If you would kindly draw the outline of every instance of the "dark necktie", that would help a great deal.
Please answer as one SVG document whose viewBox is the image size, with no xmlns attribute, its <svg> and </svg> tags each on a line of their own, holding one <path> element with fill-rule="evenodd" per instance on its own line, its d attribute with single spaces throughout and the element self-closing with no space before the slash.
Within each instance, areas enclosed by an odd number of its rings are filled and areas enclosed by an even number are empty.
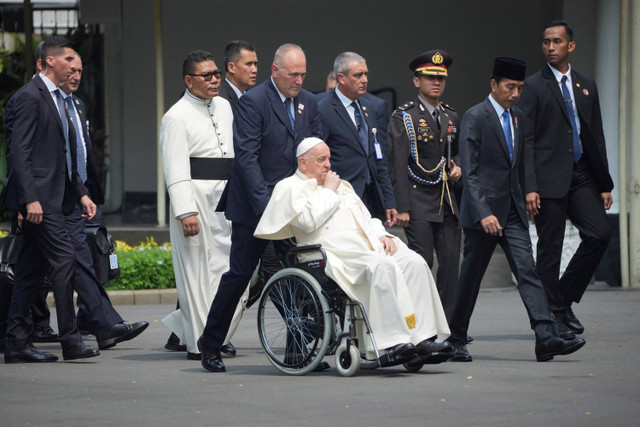
<svg viewBox="0 0 640 427">
<path fill-rule="evenodd" d="M 368 155 L 369 149 L 368 151 L 369 145 L 368 132 L 366 124 L 363 119 L 358 103 L 354 101 L 350 104 L 354 109 L 354 116 L 356 124 L 356 127 L 358 131 L 360 142 L 363 147 L 366 154 Z"/>
<path fill-rule="evenodd" d="M 77 160 L 77 171 L 81 178 L 83 183 L 87 180 L 86 162 L 85 153 L 85 147 L 80 134 L 81 130 L 80 126 L 78 125 L 75 112 L 75 108 L 72 101 L 72 97 L 68 96 L 65 101 L 67 105 L 67 110 L 71 119 L 75 132 L 76 136 Z"/>
<path fill-rule="evenodd" d="M 289 117 L 292 129 L 295 129 L 295 120 L 292 113 L 291 104 L 292 99 L 290 98 L 286 98 L 284 102 L 285 108 L 287 112 L 288 117 Z"/>
<path fill-rule="evenodd" d="M 513 140 L 511 130 L 510 118 L 509 111 L 505 110 L 502 115 L 502 126 L 505 137 L 510 158 L 511 163 L 513 160 Z"/>
<path fill-rule="evenodd" d="M 437 126 L 438 132 L 439 134 L 441 131 L 441 126 L 439 116 L 439 110 L 436 108 L 433 113 L 433 115 L 435 122 Z"/>
<path fill-rule="evenodd" d="M 573 158 L 576 163 L 581 159 L 582 151 L 579 139 L 579 134 L 577 128 L 575 113 L 569 90 L 567 84 L 567 76 L 563 76 L 561 80 L 562 92 L 565 103 L 565 105 L 570 121 L 572 129 L 573 143 Z"/>
<path fill-rule="evenodd" d="M 65 140 L 65 145 L 67 168 L 67 172 L 70 179 L 72 178 L 72 163 L 70 146 L 69 139 L 68 116 L 60 90 L 56 89 L 55 91 L 57 103 L 58 108 L 63 128 L 63 132 Z"/>
</svg>

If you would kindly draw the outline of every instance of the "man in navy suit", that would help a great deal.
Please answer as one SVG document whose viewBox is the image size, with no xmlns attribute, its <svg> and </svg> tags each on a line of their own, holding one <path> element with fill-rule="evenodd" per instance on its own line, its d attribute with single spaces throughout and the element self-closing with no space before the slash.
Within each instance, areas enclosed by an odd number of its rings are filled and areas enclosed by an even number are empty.
<svg viewBox="0 0 640 427">
<path fill-rule="evenodd" d="M 253 235 L 258 222 L 269 200 L 275 184 L 294 173 L 297 166 L 296 149 L 300 141 L 306 137 L 319 135 L 319 120 L 315 95 L 301 88 L 306 75 L 306 58 L 301 48 L 293 44 L 284 44 L 277 49 L 273 60 L 271 77 L 266 81 L 241 97 L 234 113 L 234 146 L 235 158 L 229 182 L 218 207 L 232 223 L 232 241 L 230 253 L 230 269 L 223 276 L 211 307 L 203 334 L 198 343 L 202 356 L 202 367 L 213 372 L 225 372 L 225 366 L 221 359 L 220 349 L 226 336 L 236 307 L 267 244 L 266 240 L 257 239 Z M 276 251 L 282 258 L 289 247 L 284 241 L 275 241 Z"/>
<path fill-rule="evenodd" d="M 73 212 L 65 217 L 66 226 L 76 254 L 76 266 L 73 286 L 78 294 L 78 324 L 82 324 L 83 328 L 95 335 L 100 349 L 106 349 L 114 346 L 118 343 L 132 339 L 144 331 L 149 326 L 147 321 L 126 324 L 113 306 L 105 290 L 96 276 L 90 249 L 86 241 L 86 221 L 80 204 L 76 204 Z M 73 126 L 76 133 L 76 155 L 78 172 L 93 201 L 98 204 L 104 204 L 104 195 L 91 150 L 92 146 L 87 127 L 86 111 L 83 102 L 72 94 L 79 89 L 83 69 L 81 58 L 76 54 L 71 65 L 72 74 L 60 87 Z"/>
<path fill-rule="evenodd" d="M 11 175 L 7 186 L 13 193 L 7 196 L 7 206 L 19 211 L 23 217 L 23 249 L 17 265 L 17 278 L 9 313 L 5 359 L 5 363 L 52 362 L 58 360 L 56 355 L 39 352 L 28 338 L 33 327 L 27 320 L 29 309 L 41 287 L 48 265 L 54 294 L 63 359 L 70 360 L 99 356 L 99 350 L 85 346 L 77 329 L 74 309 L 72 284 L 75 267 L 75 253 L 66 228 L 64 216 L 72 211 L 79 202 L 87 218 L 93 218 L 96 208 L 78 174 L 75 156 L 75 132 L 64 105 L 59 87 L 71 74 L 71 66 L 75 53 L 68 41 L 58 37 L 51 37 L 43 44 L 41 58 L 45 71 L 32 79 L 15 97 L 14 112 L 6 126 L 11 130 L 7 143 L 7 160 Z"/>
<path fill-rule="evenodd" d="M 381 140 L 378 134 L 379 126 L 372 108 L 362 97 L 366 93 L 368 80 L 368 69 L 364 57 L 352 52 L 345 52 L 335 57 L 334 70 L 338 84 L 334 91 L 320 101 L 319 110 L 322 126 L 322 139 L 330 146 L 333 170 L 343 179 L 351 183 L 355 191 L 373 215 L 386 217 L 386 226 L 395 225 L 397 215 L 396 204 L 388 169 L 386 141 Z"/>
<path fill-rule="evenodd" d="M 450 342 L 454 345 L 455 351 L 451 361 L 471 362 L 472 358 L 466 348 L 468 326 L 476 302 L 482 279 L 497 244 L 503 248 L 517 282 L 519 291 L 536 337 L 535 353 L 538 361 L 551 360 L 554 356 L 570 354 L 581 348 L 586 342 L 582 339 L 565 340 L 559 337 L 542 284 L 535 270 L 528 227 L 528 221 L 519 179 L 519 174 L 524 138 L 523 113 L 513 106 L 520 96 L 526 72 L 526 63 L 517 59 L 500 57 L 495 59 L 491 81 L 491 94 L 481 103 L 468 110 L 462 119 L 459 144 L 462 175 L 464 183 L 459 222 L 464 229 L 464 256 L 459 277 L 456 301 L 450 323 L 451 333 Z"/>
<path fill-rule="evenodd" d="M 256 80 L 258 68 L 258 60 L 256 51 L 254 46 L 247 42 L 239 40 L 234 40 L 227 45 L 225 49 L 225 79 L 221 82 L 219 94 L 224 99 L 228 100 L 233 110 L 235 110 L 239 100 L 246 91 L 256 85 Z"/>
<path fill-rule="evenodd" d="M 607 247 L 611 233 L 606 213 L 613 201 L 611 194 L 613 182 L 609 173 L 598 93 L 594 79 L 574 70 L 569 63 L 569 55 L 576 48 L 571 27 L 565 21 L 551 21 L 544 29 L 542 48 L 549 63 L 526 80 L 519 106 L 525 112 L 524 184 L 528 209 L 534 216 L 539 239 L 537 247 L 537 268 L 559 328 L 568 328 L 578 334 L 583 333 L 584 327 L 574 314 L 571 305 L 580 301 Z M 579 231 L 582 242 L 560 278 L 560 264 L 567 216 Z"/>
</svg>

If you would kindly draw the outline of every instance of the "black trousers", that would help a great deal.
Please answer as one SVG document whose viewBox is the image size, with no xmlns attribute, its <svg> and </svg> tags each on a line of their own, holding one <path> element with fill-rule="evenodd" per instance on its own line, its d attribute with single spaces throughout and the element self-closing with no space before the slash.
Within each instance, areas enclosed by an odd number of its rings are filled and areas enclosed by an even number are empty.
<svg viewBox="0 0 640 427">
<path fill-rule="evenodd" d="M 76 267 L 73 282 L 73 286 L 78 295 L 78 321 L 82 320 L 83 326 L 88 328 L 89 332 L 96 334 L 104 331 L 124 320 L 114 308 L 105 290 L 96 276 L 90 249 L 86 239 L 86 219 L 82 217 L 83 209 L 78 203 L 72 213 L 65 217 L 65 223 L 75 254 Z"/>
<path fill-rule="evenodd" d="M 433 222 L 417 219 L 412 215 L 409 225 L 404 229 L 408 242 L 408 247 L 416 252 L 424 258 L 431 269 L 434 262 L 434 249 L 439 264 L 436 276 L 436 283 L 439 295 L 448 321 L 451 320 L 455 300 L 460 262 L 461 231 L 458 227 L 458 220 L 446 204 L 443 213 L 443 222 Z"/>
<path fill-rule="evenodd" d="M 451 334 L 450 341 L 458 345 L 466 343 L 468 329 L 470 321 L 477 299 L 482 279 L 488 266 L 495 248 L 499 244 L 503 249 L 513 273 L 517 279 L 519 293 L 527 311 L 531 326 L 535 333 L 537 343 L 549 337 L 557 335 L 554 318 L 552 314 L 541 282 L 535 270 L 530 237 L 528 230 L 522 222 L 513 205 L 512 206 L 507 221 L 503 228 L 503 236 L 491 236 L 482 230 L 465 228 L 464 253 L 459 279 L 455 306 L 450 324 Z"/>
<path fill-rule="evenodd" d="M 562 199 L 541 198 L 539 214 L 535 216 L 535 223 L 538 236 L 537 253 L 537 271 L 543 283 L 552 310 L 557 311 L 569 306 L 574 302 L 580 301 L 607 247 L 611 233 L 602 198 L 589 172 L 587 162 L 583 159 L 574 166 L 571 186 L 567 195 Z M 562 276 L 559 275 L 564 235 L 567 217 L 579 231 L 581 242 Z"/>
<path fill-rule="evenodd" d="M 221 347 L 227 334 L 237 305 L 269 241 L 260 239 L 253 236 L 255 229 L 233 221 L 232 228 L 229 270 L 222 277 L 217 292 L 211 305 L 203 335 L 204 345 L 209 349 L 217 349 Z M 288 241 L 273 241 L 274 249 L 283 261 L 291 245 Z"/>
<path fill-rule="evenodd" d="M 30 342 L 29 337 L 34 327 L 28 319 L 31 307 L 41 289 L 47 268 L 49 265 L 51 284 L 56 304 L 56 313 L 61 344 L 64 349 L 83 341 L 77 329 L 75 313 L 73 305 L 73 293 L 72 284 L 75 271 L 75 253 L 66 228 L 64 215 L 60 213 L 49 213 L 44 215 L 42 223 L 34 224 L 27 221 L 23 222 L 24 243 L 17 265 L 17 284 L 14 288 L 9 312 L 7 334 L 7 349 L 22 349 L 27 347 Z"/>
</svg>

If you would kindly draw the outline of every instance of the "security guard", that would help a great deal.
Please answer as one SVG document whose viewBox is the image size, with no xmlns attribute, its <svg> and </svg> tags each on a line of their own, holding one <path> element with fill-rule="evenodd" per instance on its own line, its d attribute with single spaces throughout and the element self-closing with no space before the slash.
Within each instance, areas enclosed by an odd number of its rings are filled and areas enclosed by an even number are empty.
<svg viewBox="0 0 640 427">
<path fill-rule="evenodd" d="M 414 72 L 413 82 L 418 91 L 417 99 L 400 106 L 392 115 L 389 129 L 390 171 L 398 208 L 398 225 L 404 227 L 409 247 L 421 255 L 432 268 L 434 259 L 433 254 L 435 248 L 439 266 L 436 279 L 437 288 L 448 320 L 453 309 L 458 278 L 460 251 L 460 232 L 458 228 L 458 208 L 453 186 L 461 177 L 461 170 L 458 165 L 458 144 L 459 118 L 457 112 L 439 100 L 444 91 L 449 68 L 453 61 L 451 56 L 442 49 L 426 51 L 413 60 L 408 67 Z"/>
</svg>

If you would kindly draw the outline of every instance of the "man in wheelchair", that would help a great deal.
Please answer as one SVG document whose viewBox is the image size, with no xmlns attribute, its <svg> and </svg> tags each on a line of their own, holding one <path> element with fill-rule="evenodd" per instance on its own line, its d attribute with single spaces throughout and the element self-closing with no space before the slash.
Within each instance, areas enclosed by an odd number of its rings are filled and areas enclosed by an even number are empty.
<svg viewBox="0 0 640 427">
<path fill-rule="evenodd" d="M 297 148 L 298 168 L 295 174 L 278 183 L 255 231 L 255 237 L 276 240 L 294 237 L 299 245 L 321 244 L 327 256 L 326 274 L 337 283 L 350 299 L 362 303 L 367 313 L 378 348 L 385 349 L 390 358 L 406 360 L 451 351 L 447 338 L 450 332 L 432 275 L 424 259 L 410 249 L 399 239 L 387 233 L 380 220 L 373 218 L 347 181 L 343 181 L 330 168 L 330 149 L 321 139 L 313 137 L 304 139 Z M 372 343 L 366 338 L 364 348 L 370 355 L 373 351 Z"/>
</svg>

